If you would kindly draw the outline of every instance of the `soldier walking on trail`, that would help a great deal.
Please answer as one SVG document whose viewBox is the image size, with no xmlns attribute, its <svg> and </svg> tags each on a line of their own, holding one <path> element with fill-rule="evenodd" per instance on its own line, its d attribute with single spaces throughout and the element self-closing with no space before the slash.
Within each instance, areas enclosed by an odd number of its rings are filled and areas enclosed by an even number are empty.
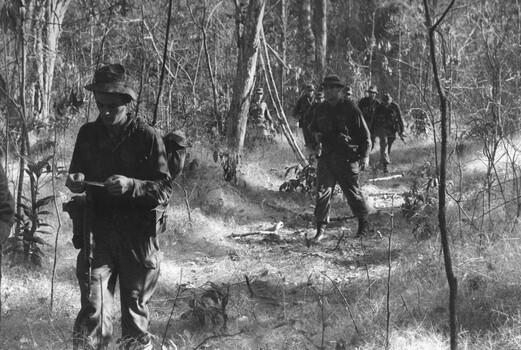
<svg viewBox="0 0 521 350">
<path fill-rule="evenodd" d="M 317 227 L 316 236 L 310 241 L 317 242 L 324 238 L 325 230 L 330 218 L 331 201 L 335 186 L 338 182 L 347 200 L 353 213 L 358 219 L 358 227 L 357 236 L 362 236 L 369 232 L 368 216 L 369 210 L 361 191 L 359 184 L 359 177 L 360 171 L 366 169 L 369 164 L 370 140 L 369 131 L 361 113 L 356 104 L 349 100 L 340 98 L 340 91 L 344 86 L 336 74 L 325 78 L 322 84 L 324 89 L 325 101 L 316 108 L 309 128 L 317 143 L 321 143 L 321 152 L 318 159 L 317 170 L 317 195 L 315 213 L 315 220 Z"/>
<path fill-rule="evenodd" d="M 267 103 L 263 99 L 263 88 L 257 88 L 250 106 L 247 135 L 247 145 L 252 148 L 269 143 L 272 139 L 275 131 L 272 118 L 268 109 Z"/>
<path fill-rule="evenodd" d="M 309 135 L 309 140 L 306 144 L 306 147 L 310 150 L 316 149 L 317 144 L 313 137 L 312 138 L 311 132 L 309 128 L 314 112 L 317 108 L 324 100 L 324 93 L 321 91 L 316 94 L 316 97 L 313 103 L 304 114 L 302 127 L 304 135 Z"/>
<path fill-rule="evenodd" d="M 304 116 L 307 111 L 314 101 L 314 92 L 315 90 L 313 84 L 307 84 L 304 88 L 304 92 L 302 96 L 298 99 L 295 106 L 293 110 L 293 117 L 298 121 L 298 127 L 302 129 L 305 145 L 308 146 L 312 143 L 311 136 L 308 131 L 304 120 Z"/>
<path fill-rule="evenodd" d="M 82 227 L 83 239 L 72 240 L 76 248 L 81 249 L 78 255 L 76 271 L 81 293 L 81 308 L 75 321 L 73 345 L 74 349 L 108 349 L 113 330 L 113 311 L 116 283 L 119 279 L 122 337 L 119 343 L 119 349 L 138 349 L 151 350 L 153 346 L 151 336 L 148 332 L 149 318 L 148 304 L 156 288 L 162 255 L 159 249 L 157 235 L 165 230 L 165 210 L 172 193 L 172 187 L 163 140 L 158 131 L 146 123 L 142 118 L 131 116 L 127 105 L 136 98 L 136 92 L 128 85 L 125 68 L 118 63 L 99 68 L 94 75 L 94 82 L 84 88 L 93 92 L 99 114 L 97 120 L 84 124 L 80 129 L 75 144 L 66 185 L 74 193 L 86 193 Z"/>
<path fill-rule="evenodd" d="M 382 99 L 382 103 L 376 107 L 370 131 L 373 138 L 378 137 L 380 145 L 380 161 L 383 167 L 383 172 L 388 173 L 388 164 L 391 164 L 390 157 L 391 148 L 396 138 L 397 133 L 403 140 L 404 134 L 404 124 L 399 106 L 394 102 L 389 94 L 385 94 Z"/>
<path fill-rule="evenodd" d="M 370 129 L 371 126 L 372 119 L 376 108 L 381 102 L 375 97 L 378 93 L 376 85 L 371 85 L 367 91 L 368 96 L 364 97 L 359 101 L 358 106 L 361 111 L 362 111 L 366 124 Z M 374 138 L 372 134 L 371 137 L 372 144 L 374 144 Z"/>
</svg>

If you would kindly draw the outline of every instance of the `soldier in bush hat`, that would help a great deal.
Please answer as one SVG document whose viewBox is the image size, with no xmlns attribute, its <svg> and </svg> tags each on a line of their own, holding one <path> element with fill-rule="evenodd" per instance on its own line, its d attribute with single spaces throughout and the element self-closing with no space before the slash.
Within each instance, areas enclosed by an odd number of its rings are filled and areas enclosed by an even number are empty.
<svg viewBox="0 0 521 350">
<path fill-rule="evenodd" d="M 264 146 L 270 143 L 274 138 L 275 130 L 273 125 L 273 121 L 266 102 L 262 100 L 264 93 L 262 87 L 256 89 L 250 105 L 247 134 L 246 135 L 246 146 L 250 148 L 254 148 L 258 146 Z"/>
<path fill-rule="evenodd" d="M 331 199 L 337 182 L 347 199 L 353 213 L 358 219 L 358 227 L 357 236 L 362 236 L 369 232 L 368 216 L 369 210 L 359 185 L 359 173 L 368 167 L 369 162 L 370 140 L 369 132 L 362 115 L 355 103 L 346 99 L 340 98 L 340 92 L 344 85 L 336 75 L 325 77 L 322 86 L 324 90 L 325 101 L 314 110 L 312 119 L 309 128 L 317 143 L 321 145 L 321 151 L 318 155 L 317 174 L 317 197 L 314 217 L 317 228 L 316 234 L 310 242 L 317 242 L 324 238 L 326 226 L 330 218 Z"/>
<path fill-rule="evenodd" d="M 84 224 L 80 226 L 85 240 L 75 241 L 75 247 L 81 249 L 78 255 L 76 271 L 81 293 L 81 307 L 74 326 L 74 349 L 106 349 L 112 335 L 112 315 L 116 285 L 118 278 L 121 302 L 122 348 L 152 349 L 152 339 L 148 332 L 149 315 L 148 304 L 157 284 L 161 259 L 157 238 L 157 234 L 165 229 L 165 210 L 172 192 L 171 178 L 167 165 L 165 146 L 159 132 L 139 117 L 129 115 L 128 104 L 137 97 L 129 83 L 125 68 L 119 64 L 109 64 L 95 71 L 93 83 L 86 86 L 86 90 L 93 91 L 99 114 L 95 121 L 86 123 L 80 128 L 75 145 L 66 183 L 71 192 L 78 194 L 85 193 Z"/>
<path fill-rule="evenodd" d="M 315 90 L 313 84 L 306 84 L 303 89 L 304 91 L 302 95 L 298 99 L 293 110 L 293 117 L 297 120 L 298 126 L 302 129 L 305 145 L 309 147 L 312 142 L 311 137 L 307 129 L 306 124 L 304 120 L 304 116 L 314 101 L 314 92 Z"/>
<path fill-rule="evenodd" d="M 384 94 L 381 103 L 376 107 L 370 132 L 373 138 L 378 137 L 380 145 L 380 160 L 384 173 L 388 173 L 388 164 L 390 164 L 390 156 L 391 148 L 395 140 L 397 133 L 403 141 L 404 135 L 404 124 L 400 109 L 397 103 L 393 102 L 392 97 L 388 94 Z"/>
<path fill-rule="evenodd" d="M 360 100 L 358 104 L 359 109 L 362 111 L 365 120 L 368 127 L 370 128 L 372 119 L 376 108 L 380 102 L 376 97 L 378 93 L 376 85 L 371 85 L 366 91 L 368 95 Z M 374 139 L 371 140 L 374 141 Z"/>
<path fill-rule="evenodd" d="M 347 99 L 353 101 L 354 101 L 353 95 L 353 91 L 352 87 L 349 86 L 345 88 L 345 94 Z"/>
</svg>

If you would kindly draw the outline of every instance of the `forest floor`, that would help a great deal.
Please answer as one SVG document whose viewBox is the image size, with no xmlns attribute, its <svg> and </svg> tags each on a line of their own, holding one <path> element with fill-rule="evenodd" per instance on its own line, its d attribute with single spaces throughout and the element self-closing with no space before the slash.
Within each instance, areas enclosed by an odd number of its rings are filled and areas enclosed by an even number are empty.
<svg viewBox="0 0 521 350">
<path fill-rule="evenodd" d="M 191 159 L 199 160 L 179 180 L 169 213 L 168 231 L 160 237 L 164 256 L 158 288 L 150 304 L 151 320 L 150 328 L 157 349 L 382 349 L 389 343 L 389 349 L 448 349 L 447 289 L 438 235 L 419 237 L 413 234 L 414 226 L 402 214 L 403 194 L 409 192 L 420 169 L 432 161 L 432 147 L 420 141 L 407 145 L 398 143 L 393 152 L 393 166 L 386 176 L 379 170 L 377 146 L 371 155 L 371 169 L 362 174 L 361 184 L 371 206 L 371 234 L 358 240 L 354 237 L 357 225 L 343 196 L 335 195 L 332 212 L 332 221 L 327 230 L 327 240 L 307 247 L 306 238 L 316 234 L 313 224 L 314 194 L 279 191 L 279 186 L 294 175 L 285 171 L 297 163 L 288 145 L 280 139 L 270 148 L 246 154 L 236 183 L 227 183 L 222 178 L 222 167 L 213 161 L 211 153 L 196 143 L 191 151 Z M 64 213 L 52 226 L 60 226 L 57 250 L 55 282 L 51 285 L 56 236 L 48 238 L 47 257 L 41 269 L 29 270 L 22 267 L 8 268 L 4 260 L 2 291 L 1 349 L 71 349 L 72 345 L 70 334 L 80 304 L 74 269 L 76 253 L 70 242 L 70 221 Z M 494 260 L 466 255 L 457 260 L 461 285 L 473 280 L 472 290 L 463 288 L 462 306 L 484 290 L 487 280 L 484 276 Z M 482 312 L 467 314 L 466 328 L 462 330 L 468 342 L 508 319 L 516 318 L 514 311 L 486 310 L 486 305 L 480 304 Z M 115 338 L 120 335 L 119 312 L 115 312 Z M 492 323 L 488 326 L 479 323 L 480 317 Z M 53 308 L 51 312 L 51 289 Z"/>
</svg>

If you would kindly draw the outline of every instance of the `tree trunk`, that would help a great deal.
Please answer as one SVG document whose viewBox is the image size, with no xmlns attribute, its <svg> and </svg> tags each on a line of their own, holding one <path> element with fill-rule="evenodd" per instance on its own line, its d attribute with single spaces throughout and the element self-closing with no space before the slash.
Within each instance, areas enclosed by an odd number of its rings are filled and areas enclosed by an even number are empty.
<svg viewBox="0 0 521 350">
<path fill-rule="evenodd" d="M 433 76 L 437 89 L 440 100 L 441 124 L 441 151 L 440 164 L 439 187 L 439 205 L 438 212 L 440 232 L 447 280 L 449 287 L 449 312 L 450 334 L 451 339 L 450 344 L 451 350 L 457 350 L 457 330 L 456 313 L 457 291 L 457 280 L 453 271 L 446 218 L 446 183 L 447 161 L 447 151 L 448 135 L 447 128 L 448 124 L 447 109 L 447 100 L 444 89 L 440 80 L 437 65 L 435 35 L 438 27 L 450 9 L 454 4 L 455 0 L 451 1 L 447 8 L 433 26 L 429 12 L 427 0 L 424 0 L 425 16 L 428 31 L 430 54 L 433 72 Z"/>
<path fill-rule="evenodd" d="M 32 12 L 31 18 L 36 18 L 40 20 L 28 21 L 27 28 L 34 38 L 35 42 L 34 46 L 36 59 L 33 67 L 37 75 L 35 82 L 36 83 L 35 98 L 33 101 L 39 101 L 38 104 L 33 106 L 35 110 L 36 120 L 40 125 L 47 125 L 49 120 L 50 103 L 58 45 L 58 40 L 61 33 L 61 24 L 63 20 L 67 9 L 72 0 L 55 0 L 53 1 L 32 1 L 26 5 Z"/>
<path fill-rule="evenodd" d="M 313 72 L 314 68 L 315 56 L 315 38 L 312 30 L 311 23 L 311 0 L 302 0 L 301 4 L 301 8 L 299 19 L 299 32 L 301 37 L 302 43 L 301 48 L 299 53 L 302 58 L 301 62 L 304 69 L 304 78 L 307 82 L 311 79 L 310 72 Z"/>
<path fill-rule="evenodd" d="M 315 56 L 315 76 L 318 81 L 322 80 L 326 68 L 327 48 L 327 0 L 315 0 L 315 17 L 314 15 L 315 23 L 315 37 L 316 41 Z"/>
<path fill-rule="evenodd" d="M 250 0 L 247 10 L 247 13 L 242 23 L 239 23 L 239 31 L 243 25 L 243 32 L 238 34 L 238 44 L 239 48 L 238 53 L 237 69 L 228 121 L 226 138 L 228 147 L 230 152 L 235 155 L 240 155 L 243 149 L 250 104 L 250 99 L 255 80 L 255 78 L 260 40 L 260 32 L 265 8 L 266 0 Z"/>
</svg>

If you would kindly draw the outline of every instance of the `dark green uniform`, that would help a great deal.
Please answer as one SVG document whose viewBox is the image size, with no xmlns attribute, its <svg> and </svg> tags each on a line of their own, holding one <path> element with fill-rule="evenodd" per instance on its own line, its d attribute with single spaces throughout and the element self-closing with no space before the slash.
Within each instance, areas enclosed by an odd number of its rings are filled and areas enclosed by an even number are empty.
<svg viewBox="0 0 521 350">
<path fill-rule="evenodd" d="M 389 104 L 381 103 L 376 107 L 370 131 L 373 138 L 378 136 L 380 144 L 380 160 L 383 165 L 390 164 L 390 154 L 392 145 L 396 139 L 396 134 L 403 134 L 404 130 L 404 125 L 399 106 L 394 102 L 390 102 Z"/>
<path fill-rule="evenodd" d="M 101 118 L 82 126 L 78 134 L 69 173 L 84 173 L 86 181 L 102 182 L 112 175 L 117 174 L 132 178 L 134 183 L 133 190 L 120 196 L 110 196 L 104 187 L 86 186 L 87 205 L 90 209 L 88 230 L 89 236 L 78 256 L 76 272 L 81 292 L 81 309 L 74 325 L 74 348 L 104 349 L 108 346 L 112 333 L 113 305 L 116 282 L 118 278 L 121 298 L 121 319 L 123 340 L 129 342 L 138 341 L 142 344 L 150 343 L 148 331 L 149 314 L 148 303 L 155 289 L 159 273 L 161 257 L 156 234 L 164 225 L 162 212 L 168 203 L 172 190 L 163 141 L 157 130 L 149 126 L 143 121 L 129 117 L 118 141 L 113 143 Z"/>
<path fill-rule="evenodd" d="M 335 185 L 338 183 L 346 197 L 355 217 L 366 221 L 369 211 L 359 185 L 359 176 L 360 170 L 358 161 L 363 157 L 368 157 L 370 149 L 370 139 L 369 132 L 361 112 L 352 101 L 341 99 L 334 107 L 327 101 L 322 103 L 315 109 L 309 129 L 312 134 L 318 133 L 322 134 L 322 152 L 318 160 L 317 171 L 317 199 L 315 211 L 315 220 L 318 225 L 329 223 L 331 199 Z"/>
</svg>

